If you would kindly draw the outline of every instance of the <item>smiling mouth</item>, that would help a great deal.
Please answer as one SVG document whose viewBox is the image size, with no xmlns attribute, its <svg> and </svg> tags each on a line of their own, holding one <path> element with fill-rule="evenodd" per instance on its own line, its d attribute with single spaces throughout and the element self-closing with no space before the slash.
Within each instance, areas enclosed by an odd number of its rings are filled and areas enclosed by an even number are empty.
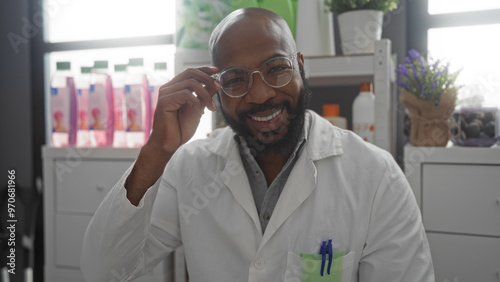
<svg viewBox="0 0 500 282">
<path fill-rule="evenodd" d="M 267 116 L 263 117 L 254 116 L 250 115 L 250 118 L 253 120 L 261 122 L 266 122 L 271 120 L 283 112 L 283 108 Z"/>
</svg>

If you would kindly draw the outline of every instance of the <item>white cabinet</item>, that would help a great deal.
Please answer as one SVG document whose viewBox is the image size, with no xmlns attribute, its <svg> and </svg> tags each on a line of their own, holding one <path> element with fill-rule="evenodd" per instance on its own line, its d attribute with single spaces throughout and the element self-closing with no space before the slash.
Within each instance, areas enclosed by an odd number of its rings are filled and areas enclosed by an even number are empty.
<svg viewBox="0 0 500 282">
<path fill-rule="evenodd" d="M 86 229 L 95 211 L 105 196 L 135 159 L 140 149 L 94 148 L 56 148 L 44 147 L 42 152 L 43 158 L 44 182 L 44 223 L 45 257 L 45 282 L 84 282 L 83 278 L 79 268 L 83 237 Z M 146 282 L 174 281 L 174 254 L 156 267 L 153 272 L 135 280 Z M 116 281 L 120 281 L 118 272 Z"/>
<path fill-rule="evenodd" d="M 500 281 L 500 148 L 496 147 L 490 148 L 446 147 L 415 147 L 408 144 L 405 148 L 405 173 L 415 194 L 421 210 L 424 225 L 431 249 L 437 281 L 478 281 L 487 282 Z"/>
</svg>

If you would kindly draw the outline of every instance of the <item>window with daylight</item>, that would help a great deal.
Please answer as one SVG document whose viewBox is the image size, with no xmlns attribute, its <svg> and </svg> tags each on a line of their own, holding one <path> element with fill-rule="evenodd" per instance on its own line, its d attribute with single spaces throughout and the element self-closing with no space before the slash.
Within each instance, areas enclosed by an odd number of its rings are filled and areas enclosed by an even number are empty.
<svg viewBox="0 0 500 282">
<path fill-rule="evenodd" d="M 500 1 L 496 0 L 429 0 L 425 1 L 408 1 L 408 5 L 411 12 L 409 16 L 409 28 L 408 49 L 414 48 L 421 51 L 432 58 L 442 59 L 449 63 L 452 71 L 461 70 L 456 83 L 462 86 L 459 90 L 458 101 L 458 107 L 500 107 L 500 69 L 493 63 L 496 59 L 500 42 Z"/>
</svg>

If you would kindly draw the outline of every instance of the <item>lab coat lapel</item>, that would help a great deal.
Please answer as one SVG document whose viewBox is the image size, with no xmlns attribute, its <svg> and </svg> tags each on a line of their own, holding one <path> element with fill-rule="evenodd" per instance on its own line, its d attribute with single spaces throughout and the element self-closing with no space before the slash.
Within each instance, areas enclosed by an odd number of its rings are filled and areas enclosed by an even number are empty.
<svg viewBox="0 0 500 282">
<path fill-rule="evenodd" d="M 307 137 L 305 147 L 293 168 L 280 196 L 263 236 L 258 252 L 260 252 L 265 245 L 281 226 L 304 201 L 311 195 L 317 184 L 317 170 L 314 162 L 328 157 L 342 155 L 343 151 L 340 135 L 341 133 L 340 129 L 333 127 L 328 121 L 311 111 L 307 111 L 310 116 L 310 128 Z"/>
<path fill-rule="evenodd" d="M 279 198 L 264 234 L 258 252 L 260 252 L 267 242 L 277 231 L 280 227 L 291 215 L 311 194 L 316 186 L 316 168 L 312 160 L 308 157 L 306 152 L 303 152 L 295 164 Z"/>
<path fill-rule="evenodd" d="M 226 165 L 222 173 L 222 179 L 225 185 L 228 187 L 235 199 L 247 213 L 253 221 L 255 226 L 258 230 L 258 234 L 263 234 L 255 204 L 249 183 L 236 143 L 232 141 L 232 145 L 229 149 Z"/>
</svg>

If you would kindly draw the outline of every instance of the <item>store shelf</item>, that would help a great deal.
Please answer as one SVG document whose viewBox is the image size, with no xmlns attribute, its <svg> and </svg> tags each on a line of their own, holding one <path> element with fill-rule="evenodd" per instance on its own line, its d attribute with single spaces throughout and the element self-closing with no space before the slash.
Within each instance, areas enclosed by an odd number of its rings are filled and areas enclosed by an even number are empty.
<svg viewBox="0 0 500 282">
<path fill-rule="evenodd" d="M 395 154 L 395 138 L 393 132 L 395 120 L 393 109 L 392 93 L 391 84 L 395 79 L 394 71 L 395 61 L 391 53 L 391 41 L 387 39 L 383 39 L 375 43 L 375 54 L 363 55 L 326 57 L 309 57 L 305 58 L 305 74 L 311 87 L 331 86 L 358 85 L 364 82 L 372 82 L 374 85 L 375 103 L 375 145 Z"/>
</svg>

